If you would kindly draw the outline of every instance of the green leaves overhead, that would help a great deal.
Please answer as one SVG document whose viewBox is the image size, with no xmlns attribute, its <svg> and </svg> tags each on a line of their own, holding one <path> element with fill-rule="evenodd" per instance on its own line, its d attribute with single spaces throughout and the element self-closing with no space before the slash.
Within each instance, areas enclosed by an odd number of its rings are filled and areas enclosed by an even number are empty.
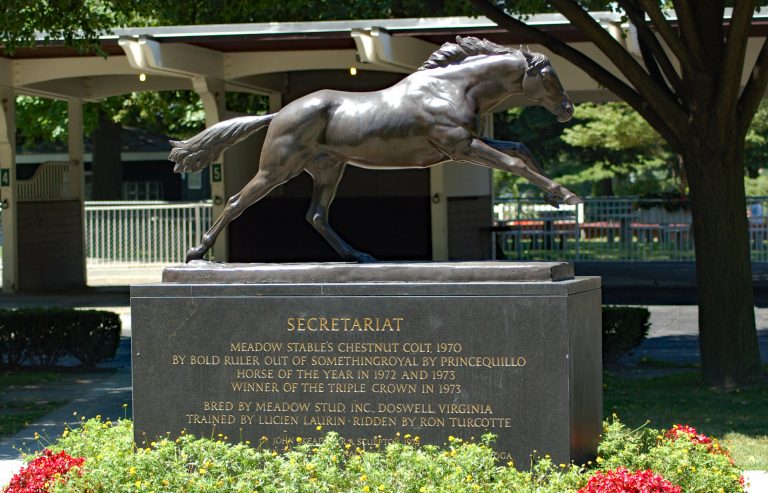
<svg viewBox="0 0 768 493">
<path fill-rule="evenodd" d="M 636 112 L 623 103 L 607 103 L 598 105 L 590 103 L 578 105 L 578 118 L 584 121 L 564 130 L 563 135 L 563 140 L 572 146 L 586 148 L 604 148 L 608 150 L 622 151 L 634 148 L 640 149 L 655 148 L 663 144 L 661 136 Z"/>
<path fill-rule="evenodd" d="M 5 0 L 0 8 L 0 44 L 5 52 L 12 53 L 20 48 L 35 45 L 38 33 L 44 33 L 44 42 L 58 42 L 86 51 L 98 51 L 98 36 L 118 27 L 139 26 L 217 24 L 267 22 L 290 22 L 359 19 L 417 17 L 458 14 L 468 15 L 474 11 L 465 0 L 360 0 L 352 2 L 343 2 L 331 0 L 283 0 L 192 0 L 177 4 L 163 0 Z"/>
<path fill-rule="evenodd" d="M 99 35 L 107 31 L 110 27 L 121 24 L 125 18 L 123 13 L 112 8 L 109 2 L 98 0 L 4 0 L 0 9 L 0 42 L 5 52 L 13 53 L 17 48 L 34 45 L 37 33 L 44 33 L 44 41 L 51 42 L 55 40 L 84 51 L 89 51 L 95 49 Z"/>
</svg>

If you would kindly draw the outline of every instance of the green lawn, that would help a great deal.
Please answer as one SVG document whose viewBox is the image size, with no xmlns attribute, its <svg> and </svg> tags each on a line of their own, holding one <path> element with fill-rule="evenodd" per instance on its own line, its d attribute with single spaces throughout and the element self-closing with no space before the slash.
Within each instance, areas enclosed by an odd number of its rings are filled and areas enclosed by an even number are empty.
<svg viewBox="0 0 768 493">
<path fill-rule="evenodd" d="M 666 376 L 647 378 L 619 377 L 607 371 L 604 378 L 604 409 L 606 417 L 615 412 L 622 421 L 632 428 L 642 426 L 649 420 L 648 426 L 655 428 L 668 428 L 675 424 L 689 424 L 703 433 L 717 437 L 729 448 L 736 463 L 742 468 L 768 470 L 768 383 L 762 383 L 747 389 L 729 391 L 715 390 L 700 383 L 699 371 L 676 371 Z"/>
<path fill-rule="evenodd" d="M 515 260 L 519 254 L 520 259 L 545 261 L 569 259 L 618 261 L 632 259 L 650 261 L 661 261 L 673 259 L 684 261 L 695 261 L 695 255 L 692 248 L 656 242 L 641 242 L 634 240 L 628 243 L 621 243 L 617 241 L 610 243 L 604 238 L 596 239 L 581 239 L 578 243 L 572 238 L 566 239 L 563 246 L 559 237 L 555 236 L 552 241 L 551 249 L 546 247 L 542 238 L 535 242 L 524 239 L 518 251 L 511 239 L 503 248 L 507 259 Z"/>
<path fill-rule="evenodd" d="M 61 374 L 51 372 L 33 371 L 5 371 L 0 373 L 0 436 L 12 435 L 51 411 L 65 404 L 67 401 L 42 399 L 30 400 L 19 396 L 18 391 L 23 388 L 36 387 L 53 384 L 61 378 Z"/>
<path fill-rule="evenodd" d="M 0 393 L 27 386 L 37 386 L 43 384 L 53 383 L 61 378 L 61 374 L 53 372 L 41 371 L 16 370 L 12 371 L 0 371 Z"/>
</svg>

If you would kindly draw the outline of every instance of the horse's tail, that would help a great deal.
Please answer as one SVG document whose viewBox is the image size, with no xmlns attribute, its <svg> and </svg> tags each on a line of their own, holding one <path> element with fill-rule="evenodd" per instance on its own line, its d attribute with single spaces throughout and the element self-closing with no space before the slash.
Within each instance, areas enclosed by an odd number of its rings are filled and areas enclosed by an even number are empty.
<svg viewBox="0 0 768 493">
<path fill-rule="evenodd" d="M 225 149 L 241 141 L 262 128 L 269 125 L 275 114 L 239 117 L 223 121 L 216 124 L 185 141 L 170 141 L 173 148 L 170 153 L 168 159 L 176 163 L 173 170 L 178 173 L 185 172 L 199 172 L 212 162 L 216 161 Z"/>
</svg>

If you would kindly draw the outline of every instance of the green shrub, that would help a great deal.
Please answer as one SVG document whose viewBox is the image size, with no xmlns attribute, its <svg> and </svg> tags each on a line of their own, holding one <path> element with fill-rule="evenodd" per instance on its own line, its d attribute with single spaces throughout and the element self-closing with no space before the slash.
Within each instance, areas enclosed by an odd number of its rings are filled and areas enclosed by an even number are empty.
<svg viewBox="0 0 768 493">
<path fill-rule="evenodd" d="M 650 311 L 644 307 L 616 306 L 606 306 L 602 307 L 602 351 L 604 363 L 611 363 L 638 346 L 646 336 L 650 327 Z"/>
<path fill-rule="evenodd" d="M 581 467 L 553 464 L 549 458 L 543 458 L 529 471 L 519 471 L 505 464 L 497 464 L 491 444 L 492 436 L 486 435 L 481 443 L 465 442 L 454 438 L 447 446 L 417 445 L 410 435 L 380 449 L 363 450 L 343 441 L 337 433 L 330 431 L 320 443 L 303 443 L 277 451 L 268 450 L 261 444 L 231 444 L 221 440 L 199 439 L 186 434 L 176 439 L 157 440 L 145 448 L 136 448 L 132 441 L 133 434 L 132 423 L 127 420 L 111 423 L 93 419 L 85 421 L 78 429 L 68 432 L 49 448 L 63 450 L 76 457 L 86 457 L 81 475 L 69 475 L 66 483 L 56 483 L 51 492 L 68 493 L 201 492 L 232 493 L 269 492 L 274 493 L 360 492 L 435 493 L 499 492 L 534 493 L 575 493 L 585 481 Z"/>
<path fill-rule="evenodd" d="M 112 422 L 92 419 L 83 421 L 79 428 L 67 431 L 49 447 L 55 452 L 63 450 L 75 457 L 86 459 L 80 473 L 68 475 L 66 482 L 55 482 L 50 491 L 60 493 L 210 492 L 225 493 L 267 492 L 272 493 L 358 492 L 447 493 L 487 492 L 544 493 L 577 493 L 597 471 L 607 471 L 622 467 L 633 471 L 650 469 L 688 493 L 741 492 L 739 470 L 730 461 L 725 451 L 717 451 L 685 438 L 671 439 L 668 432 L 648 429 L 629 430 L 616 420 L 606 422 L 597 461 L 585 467 L 553 463 L 548 455 L 516 469 L 512 463 L 502 464 L 495 459 L 492 435 L 485 435 L 480 444 L 450 438 L 445 446 L 419 445 L 416 438 L 405 434 L 384 448 L 363 450 L 345 442 L 336 432 L 329 432 L 320 443 L 303 443 L 273 451 L 266 449 L 267 437 L 257 444 L 229 443 L 221 435 L 219 440 L 200 439 L 184 434 L 151 442 L 148 447 L 138 448 L 133 442 L 133 428 L 131 420 Z"/>
<path fill-rule="evenodd" d="M 615 418 L 604 423 L 604 434 L 598 452 L 598 461 L 601 469 L 607 470 L 623 467 L 632 470 L 651 470 L 678 486 L 686 493 L 743 493 L 742 478 L 739 470 L 734 464 L 727 451 L 715 439 L 709 444 L 698 443 L 695 436 L 685 437 L 683 433 L 676 439 L 670 437 L 670 430 L 665 432 L 653 429 L 630 430 Z"/>
<path fill-rule="evenodd" d="M 70 327 L 71 332 L 65 344 L 66 352 L 75 357 L 84 367 L 92 367 L 100 362 L 114 357 L 119 345 L 121 329 L 121 322 L 118 315 L 111 312 L 92 310 L 76 312 L 78 322 Z"/>
<path fill-rule="evenodd" d="M 119 343 L 121 323 L 118 315 L 111 312 L 92 310 L 83 311 L 64 308 L 27 308 L 11 310 L 0 310 L 0 366 L 13 367 L 28 363 L 44 366 L 54 366 L 63 357 L 67 355 L 74 356 L 84 367 L 91 367 L 104 360 L 114 357 Z"/>
</svg>

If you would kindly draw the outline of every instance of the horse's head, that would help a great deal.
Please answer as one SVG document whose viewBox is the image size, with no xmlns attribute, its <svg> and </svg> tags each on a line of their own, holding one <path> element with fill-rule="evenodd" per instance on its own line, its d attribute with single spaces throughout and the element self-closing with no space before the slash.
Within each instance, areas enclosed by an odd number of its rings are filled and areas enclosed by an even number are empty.
<svg viewBox="0 0 768 493">
<path fill-rule="evenodd" d="M 544 55 L 530 52 L 526 50 L 521 50 L 526 60 L 528 67 L 522 82 L 522 89 L 527 97 L 548 110 L 555 115 L 558 121 L 563 122 L 570 120 L 574 112 L 574 106 L 561 84 L 554 69 Z"/>
</svg>

